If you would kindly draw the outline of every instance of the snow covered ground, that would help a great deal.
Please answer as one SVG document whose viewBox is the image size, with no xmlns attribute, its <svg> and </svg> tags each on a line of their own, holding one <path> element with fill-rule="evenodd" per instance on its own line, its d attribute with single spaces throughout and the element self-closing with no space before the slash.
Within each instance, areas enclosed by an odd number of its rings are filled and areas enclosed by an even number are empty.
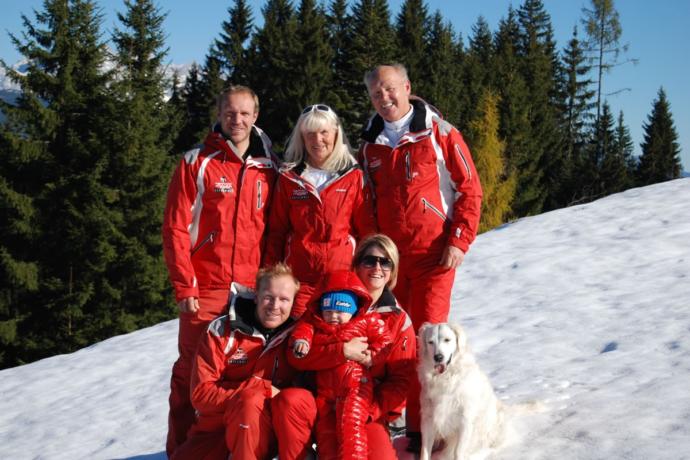
<svg viewBox="0 0 690 460">
<path fill-rule="evenodd" d="M 496 460 L 552 459 L 690 459 L 690 179 L 680 180 L 633 190 L 592 203 L 524 219 L 479 236 L 457 276 L 450 319 L 463 324 L 482 368 L 489 376 L 499 396 L 508 403 L 538 400 L 547 404 L 548 411 L 514 420 L 509 444 L 489 458 Z M 58 356 L 0 372 L 0 459 L 115 459 L 164 460 L 169 372 L 176 355 L 176 321 L 171 321 L 140 331 L 110 339 L 69 355 Z"/>
</svg>

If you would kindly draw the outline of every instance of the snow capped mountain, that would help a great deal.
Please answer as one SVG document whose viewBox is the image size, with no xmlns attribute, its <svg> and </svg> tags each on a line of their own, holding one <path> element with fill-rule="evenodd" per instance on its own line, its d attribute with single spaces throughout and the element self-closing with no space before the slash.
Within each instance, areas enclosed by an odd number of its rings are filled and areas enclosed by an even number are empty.
<svg viewBox="0 0 690 460">
<path fill-rule="evenodd" d="M 690 275 L 690 179 L 680 179 L 648 187 L 634 189 L 591 203 L 519 220 L 479 236 L 457 274 L 450 317 L 464 326 L 482 369 L 489 375 L 499 397 L 508 404 L 536 400 L 548 406 L 546 412 L 514 419 L 507 445 L 487 458 L 498 460 L 690 459 L 690 402 L 687 387 L 690 376 L 690 314 L 688 290 Z M 172 321 L 113 338 L 68 355 L 57 356 L 0 372 L 0 459 L 133 459 L 164 460 L 170 368 L 176 357 L 177 321 Z"/>
</svg>

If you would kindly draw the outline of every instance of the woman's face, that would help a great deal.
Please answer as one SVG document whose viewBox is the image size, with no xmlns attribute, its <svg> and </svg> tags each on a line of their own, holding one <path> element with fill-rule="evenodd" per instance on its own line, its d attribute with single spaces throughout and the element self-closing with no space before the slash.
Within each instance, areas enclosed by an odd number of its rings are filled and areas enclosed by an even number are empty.
<svg viewBox="0 0 690 460">
<path fill-rule="evenodd" d="M 358 276 L 366 288 L 368 292 L 378 291 L 384 288 L 390 280 L 391 274 L 391 270 L 385 270 L 382 268 L 380 263 L 376 263 L 374 266 L 369 268 L 360 263 L 356 266 L 355 271 Z M 374 245 L 367 249 L 363 256 L 369 255 L 386 258 L 388 257 L 379 247 Z"/>
<path fill-rule="evenodd" d="M 329 158 L 333 151 L 337 134 L 337 129 L 331 125 L 327 125 L 317 131 L 302 132 L 304 144 L 307 152 L 307 163 L 314 167 L 320 168 Z"/>
</svg>

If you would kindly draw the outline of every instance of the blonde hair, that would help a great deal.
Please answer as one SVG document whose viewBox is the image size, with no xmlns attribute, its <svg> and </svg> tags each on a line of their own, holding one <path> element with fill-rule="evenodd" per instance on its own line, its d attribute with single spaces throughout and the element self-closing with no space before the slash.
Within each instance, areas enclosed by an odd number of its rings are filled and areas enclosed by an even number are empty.
<svg viewBox="0 0 690 460">
<path fill-rule="evenodd" d="M 256 293 L 265 288 L 268 283 L 274 279 L 286 276 L 292 279 L 296 287 L 295 294 L 299 291 L 300 286 L 300 282 L 294 275 L 290 266 L 282 262 L 275 263 L 276 264 L 262 268 L 258 271 L 256 279 Z"/>
<path fill-rule="evenodd" d="M 224 105 L 230 95 L 243 93 L 249 95 L 253 99 L 255 107 L 254 109 L 254 113 L 259 113 L 259 100 L 257 94 L 250 88 L 246 86 L 240 85 L 231 85 L 231 86 L 224 88 L 217 98 L 217 109 L 218 113 L 221 113 Z"/>
<path fill-rule="evenodd" d="M 325 107 L 329 110 L 316 109 L 309 105 L 312 109 L 301 114 L 289 138 L 284 157 L 285 162 L 291 164 L 291 168 L 306 160 L 303 134 L 309 132 L 318 132 L 326 127 L 335 128 L 337 132 L 334 144 L 333 151 L 320 169 L 335 172 L 345 169 L 357 163 L 355 159 L 339 118 L 331 108 L 322 104 L 317 104 L 318 107 Z"/>
<path fill-rule="evenodd" d="M 392 263 L 392 267 L 389 280 L 387 286 L 390 290 L 396 286 L 399 267 L 399 252 L 397 247 L 391 238 L 384 234 L 371 234 L 360 241 L 356 248 L 352 263 L 352 268 L 354 269 L 361 264 L 362 260 L 371 248 L 376 247 L 381 250 Z"/>
</svg>

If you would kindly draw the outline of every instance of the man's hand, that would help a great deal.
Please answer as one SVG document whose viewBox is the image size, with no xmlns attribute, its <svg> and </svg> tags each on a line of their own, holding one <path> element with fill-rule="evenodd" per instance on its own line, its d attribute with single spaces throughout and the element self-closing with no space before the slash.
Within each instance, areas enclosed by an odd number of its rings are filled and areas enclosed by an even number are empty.
<svg viewBox="0 0 690 460">
<path fill-rule="evenodd" d="M 188 297 L 178 302 L 178 308 L 180 312 L 185 313 L 197 313 L 199 309 L 199 303 L 197 298 L 193 297 Z"/>
<path fill-rule="evenodd" d="M 352 360 L 362 364 L 368 360 L 370 361 L 372 359 L 367 357 L 368 349 L 368 343 L 366 337 L 354 337 L 350 341 L 343 343 L 343 353 L 346 359 Z"/>
<path fill-rule="evenodd" d="M 439 262 L 439 264 L 447 269 L 454 269 L 461 265 L 465 257 L 465 253 L 460 249 L 452 245 L 448 245 L 445 249 Z"/>
</svg>

